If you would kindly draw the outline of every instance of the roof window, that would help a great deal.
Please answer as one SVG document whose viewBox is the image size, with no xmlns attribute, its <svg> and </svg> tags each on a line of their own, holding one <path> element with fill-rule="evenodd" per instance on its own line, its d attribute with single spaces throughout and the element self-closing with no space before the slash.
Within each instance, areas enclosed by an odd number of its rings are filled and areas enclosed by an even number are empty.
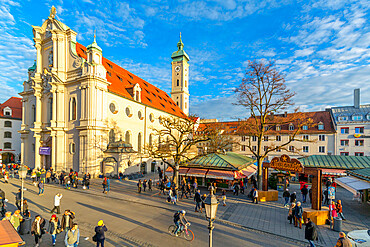
<svg viewBox="0 0 370 247">
<path fill-rule="evenodd" d="M 162 101 L 162 97 L 158 95 L 158 96 Z"/>
<path fill-rule="evenodd" d="M 348 121 L 348 116 L 338 116 L 338 121 Z"/>
<path fill-rule="evenodd" d="M 117 75 L 118 78 L 122 83 L 123 79 L 119 76 Z"/>
<path fill-rule="evenodd" d="M 160 104 L 165 108 L 165 105 L 161 103 Z"/>
<path fill-rule="evenodd" d="M 144 82 L 144 84 L 147 88 L 148 86 L 148 84 Z"/>
<path fill-rule="evenodd" d="M 151 103 L 152 101 L 150 98 L 146 97 Z"/>
<path fill-rule="evenodd" d="M 130 74 L 128 74 L 131 79 L 133 79 L 133 76 Z"/>
<path fill-rule="evenodd" d="M 111 75 L 112 77 L 111 72 L 107 71 L 107 73 L 110 77 Z"/>
<path fill-rule="evenodd" d="M 146 89 L 145 90 L 150 96 L 150 92 Z"/>
<path fill-rule="evenodd" d="M 156 94 L 152 93 L 153 95 L 153 96 L 157 97 Z"/>
<path fill-rule="evenodd" d="M 156 88 L 156 90 L 159 94 L 161 92 Z"/>
<path fill-rule="evenodd" d="M 352 114 L 352 120 L 356 121 L 364 119 L 363 118 L 363 116 L 358 114 L 354 114 L 353 116 Z"/>
<path fill-rule="evenodd" d="M 109 63 L 107 61 L 107 65 L 112 69 L 113 69 L 113 66 Z"/>
<path fill-rule="evenodd" d="M 175 112 L 177 111 L 173 108 L 170 108 Z"/>
</svg>

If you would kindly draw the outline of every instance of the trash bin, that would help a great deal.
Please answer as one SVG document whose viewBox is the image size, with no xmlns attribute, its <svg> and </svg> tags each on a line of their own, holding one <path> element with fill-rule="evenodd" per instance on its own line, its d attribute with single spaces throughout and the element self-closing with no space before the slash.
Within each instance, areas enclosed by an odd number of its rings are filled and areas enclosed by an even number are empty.
<svg viewBox="0 0 370 247">
<path fill-rule="evenodd" d="M 26 234 L 30 234 L 31 230 L 31 218 L 28 217 L 26 218 L 27 217 L 23 218 L 23 220 L 20 224 L 19 233 L 22 235 Z"/>
<path fill-rule="evenodd" d="M 339 217 L 334 217 L 333 220 L 333 230 L 337 232 L 341 232 L 342 230 L 342 219 Z"/>
</svg>

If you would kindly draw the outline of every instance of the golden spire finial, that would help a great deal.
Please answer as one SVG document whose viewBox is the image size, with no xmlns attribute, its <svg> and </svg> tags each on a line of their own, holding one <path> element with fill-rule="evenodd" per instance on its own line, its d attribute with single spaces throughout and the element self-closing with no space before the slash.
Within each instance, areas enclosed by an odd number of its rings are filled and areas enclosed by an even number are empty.
<svg viewBox="0 0 370 247">
<path fill-rule="evenodd" d="M 181 39 L 181 31 L 180 33 L 180 41 Z"/>
<path fill-rule="evenodd" d="M 52 5 L 50 12 L 50 16 L 48 16 L 54 19 L 56 14 L 56 8 L 53 6 Z"/>
<path fill-rule="evenodd" d="M 96 30 L 94 30 L 94 41 L 96 44 Z"/>
</svg>

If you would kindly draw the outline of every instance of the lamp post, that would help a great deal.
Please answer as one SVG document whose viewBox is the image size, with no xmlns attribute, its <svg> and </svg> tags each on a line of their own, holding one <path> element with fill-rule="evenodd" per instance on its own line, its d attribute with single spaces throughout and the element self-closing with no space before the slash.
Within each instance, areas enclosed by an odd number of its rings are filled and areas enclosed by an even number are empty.
<svg viewBox="0 0 370 247">
<path fill-rule="evenodd" d="M 209 221 L 209 227 L 208 225 L 209 233 L 209 247 L 212 247 L 212 232 L 214 228 L 214 227 L 213 223 L 216 217 L 217 210 L 218 206 L 218 202 L 215 195 L 213 194 L 214 192 L 214 188 L 211 184 L 210 189 L 210 195 L 208 195 L 204 202 L 205 205 L 206 217 Z"/>
<path fill-rule="evenodd" d="M 23 203 L 24 187 L 23 189 L 24 185 L 24 178 L 26 178 L 27 172 L 27 168 L 24 167 L 24 165 L 21 165 L 18 171 L 19 178 L 21 179 L 21 214 L 23 214 Z"/>
</svg>

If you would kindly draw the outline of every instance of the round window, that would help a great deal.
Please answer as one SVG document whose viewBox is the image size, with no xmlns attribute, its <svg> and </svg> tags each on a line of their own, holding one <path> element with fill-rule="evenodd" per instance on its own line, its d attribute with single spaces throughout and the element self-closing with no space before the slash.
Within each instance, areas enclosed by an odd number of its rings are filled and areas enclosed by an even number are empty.
<svg viewBox="0 0 370 247">
<path fill-rule="evenodd" d="M 143 118 L 143 116 L 142 111 L 138 111 L 138 117 L 141 121 Z"/>
<path fill-rule="evenodd" d="M 149 116 L 149 120 L 152 122 L 154 122 L 154 115 L 151 113 Z"/>
<path fill-rule="evenodd" d="M 130 107 L 126 107 L 126 115 L 129 117 L 133 116 L 132 115 Z"/>
<path fill-rule="evenodd" d="M 114 114 L 116 114 L 118 111 L 116 107 L 115 103 L 111 102 L 113 103 L 110 103 L 109 107 L 110 111 Z"/>
</svg>

